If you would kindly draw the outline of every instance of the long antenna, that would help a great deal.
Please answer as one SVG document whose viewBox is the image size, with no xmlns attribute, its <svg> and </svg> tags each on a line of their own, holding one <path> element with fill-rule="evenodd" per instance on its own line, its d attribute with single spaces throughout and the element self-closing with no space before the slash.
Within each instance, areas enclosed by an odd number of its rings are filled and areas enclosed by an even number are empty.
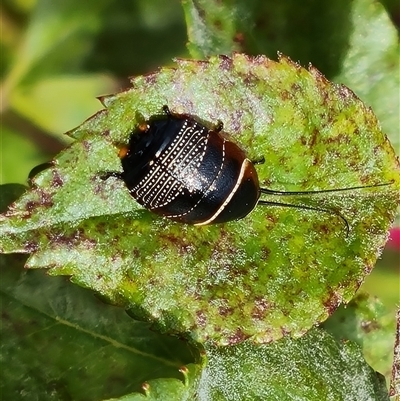
<svg viewBox="0 0 400 401">
<path fill-rule="evenodd" d="M 377 187 L 390 185 L 394 182 L 392 180 L 391 182 L 372 185 L 364 186 L 358 186 L 346 188 L 328 189 L 324 190 L 306 191 L 280 191 L 272 190 L 265 188 L 260 188 L 260 193 L 270 195 L 309 195 L 323 193 L 341 192 L 353 190 Z M 271 201 L 259 200 L 257 205 L 273 206 L 277 206 L 293 208 L 301 209 L 306 210 L 318 211 L 338 216 L 344 223 L 346 227 L 346 236 L 348 236 L 350 231 L 350 226 L 346 218 L 339 212 L 335 210 L 331 209 L 321 208 L 309 206 L 292 204 L 288 203 L 284 203 Z"/>
<path fill-rule="evenodd" d="M 287 203 L 273 202 L 261 200 L 259 200 L 257 205 L 273 206 L 277 206 L 293 208 L 307 210 L 317 211 L 327 213 L 331 215 L 333 214 L 339 217 L 344 223 L 346 227 L 346 236 L 348 236 L 350 231 L 350 227 L 348 222 L 346 218 L 339 212 L 335 210 L 331 209 L 320 208 L 302 205 L 291 204 Z"/>
<path fill-rule="evenodd" d="M 387 186 L 393 184 L 393 181 L 390 182 L 377 184 L 364 186 L 357 186 L 345 188 L 329 189 L 322 190 L 304 191 L 281 191 L 273 190 L 265 188 L 260 188 L 260 193 L 271 195 L 302 195 L 300 194 L 309 195 L 313 194 L 324 193 L 341 192 L 360 189 L 372 188 L 376 187 Z"/>
</svg>

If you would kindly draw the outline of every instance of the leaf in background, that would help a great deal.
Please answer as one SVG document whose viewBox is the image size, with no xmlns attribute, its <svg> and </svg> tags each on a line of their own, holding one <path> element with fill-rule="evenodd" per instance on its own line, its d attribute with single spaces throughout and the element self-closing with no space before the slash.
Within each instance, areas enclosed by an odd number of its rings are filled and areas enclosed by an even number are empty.
<svg viewBox="0 0 400 401">
<path fill-rule="evenodd" d="M 365 359 L 374 369 L 389 378 L 392 365 L 393 357 L 392 353 L 394 341 L 395 325 L 395 320 L 391 311 L 387 311 L 382 303 L 376 299 L 364 293 L 359 293 L 348 305 L 340 307 L 323 325 L 324 329 L 330 333 L 339 341 L 345 341 L 350 340 L 357 343 L 362 348 Z"/>
<path fill-rule="evenodd" d="M 129 76 L 136 75 L 150 71 L 159 65 L 169 65 L 173 57 L 187 55 L 186 45 L 187 39 L 186 29 L 181 6 L 179 1 L 167 2 L 163 0 L 147 0 L 123 1 L 113 0 L 109 6 L 102 15 L 102 28 L 100 34 L 95 38 L 93 47 L 90 53 L 86 55 L 85 66 L 89 70 L 102 72 L 107 71 L 112 71 L 114 75 L 124 79 Z"/>
<path fill-rule="evenodd" d="M 272 0 L 254 1 L 243 0 L 219 2 L 214 0 L 184 0 L 183 7 L 188 27 L 189 49 L 193 57 L 199 57 L 203 50 L 206 55 L 225 54 L 229 55 L 238 50 L 254 55 L 261 54 L 274 57 L 278 51 L 289 55 L 295 60 L 305 63 L 311 62 L 328 76 L 336 75 L 341 68 L 341 61 L 348 48 L 348 39 L 352 32 L 351 16 L 353 4 L 363 0 L 357 0 L 350 2 L 343 0 L 322 3 L 316 0 L 301 2 L 294 0 L 287 0 L 283 2 L 277 2 Z"/>
<path fill-rule="evenodd" d="M 176 69 L 163 69 L 155 73 L 133 79 L 131 90 L 102 99 L 107 108 L 70 133 L 77 141 L 56 158 L 54 167 L 38 175 L 34 181 L 35 187 L 20 199 L 1 220 L 1 251 L 33 253 L 26 265 L 31 268 L 49 268 L 52 275 L 71 275 L 74 282 L 97 291 L 115 303 L 126 307 L 138 318 L 153 322 L 158 329 L 183 335 L 200 342 L 210 340 L 220 344 L 234 344 L 250 337 L 257 342 L 268 342 L 289 333 L 296 337 L 327 317 L 343 302 L 349 301 L 367 273 L 371 270 L 384 243 L 399 200 L 400 170 L 393 149 L 380 129 L 373 113 L 347 88 L 331 84 L 315 69 L 305 70 L 284 57 L 279 62 L 237 54 L 233 58 L 215 57 L 206 62 L 178 61 Z M 126 141 L 140 118 L 159 113 L 163 104 L 168 104 L 171 110 L 197 116 L 210 124 L 223 120 L 226 133 L 246 150 L 251 160 L 265 156 L 266 163 L 257 167 L 261 184 L 275 190 L 295 191 L 339 188 L 387 183 L 391 185 L 361 190 L 284 199 L 266 199 L 340 210 L 350 224 L 349 236 L 343 221 L 335 214 L 279 207 L 259 207 L 245 219 L 223 225 L 196 227 L 169 222 L 142 209 L 131 197 L 122 182 L 116 179 L 101 180 L 101 172 L 120 170 L 117 144 Z"/>
<path fill-rule="evenodd" d="M 384 250 L 382 257 L 377 260 L 376 267 L 366 279 L 361 288 L 361 290 L 379 299 L 392 313 L 393 319 L 394 321 L 394 314 L 400 301 L 399 285 L 400 273 L 399 269 L 400 245 L 395 249 L 396 244 L 393 239 L 393 235 L 396 231 L 400 232 L 400 228 L 392 227 L 389 233 L 389 237 Z"/>
<path fill-rule="evenodd" d="M 240 36 L 237 31 L 238 19 L 243 17 L 239 10 L 241 1 L 228 1 L 222 2 L 214 0 L 181 0 L 188 29 L 188 35 L 189 43 L 187 45 L 192 57 L 200 59 L 219 54 L 226 54 L 228 55 L 240 50 Z M 243 5 L 242 8 L 246 9 L 249 5 Z"/>
<path fill-rule="evenodd" d="M 54 77 L 44 78 L 32 85 L 24 86 L 14 91 L 11 98 L 12 106 L 15 111 L 46 131 L 47 132 L 57 134 L 61 141 L 68 141 L 64 134 L 61 138 L 61 133 L 69 129 L 73 124 L 77 124 L 91 114 L 99 110 L 98 103 L 96 96 L 116 89 L 116 83 L 109 77 L 103 74 L 88 74 L 86 75 L 69 75 L 71 76 L 58 75 Z M 35 107 L 31 107 L 34 103 Z"/>
<path fill-rule="evenodd" d="M 16 131 L 4 126 L 1 129 L 1 151 L 0 174 L 0 183 L 5 184 L 3 183 L 18 182 L 16 183 L 26 184 L 28 176 L 28 172 L 36 165 L 45 161 L 42 152 L 37 147 L 32 139 L 19 135 Z M 15 162 L 17 158 L 19 162 Z"/>
<path fill-rule="evenodd" d="M 9 92 L 23 81 L 28 82 L 37 81 L 39 77 L 64 71 L 67 66 L 72 66 L 81 59 L 80 55 L 86 53 L 90 44 L 90 38 L 99 28 L 100 10 L 108 4 L 111 0 L 92 0 L 81 2 L 74 0 L 68 0 L 61 2 L 55 2 L 47 0 L 39 0 L 35 8 L 25 35 L 25 40 L 21 45 L 12 69 L 6 79 L 4 86 L 4 95 L 6 99 Z M 94 6 L 97 12 L 92 12 Z"/>
<path fill-rule="evenodd" d="M 19 197 L 23 195 L 27 188 L 26 186 L 19 184 L 5 184 L 0 186 L 2 190 L 0 193 L 0 213 L 4 213 L 7 209 L 9 205 Z"/>
<path fill-rule="evenodd" d="M 83 73 L 78 77 L 73 77 L 83 62 L 83 58 L 91 47 L 93 38 L 101 27 L 102 10 L 113 0 L 87 1 L 68 0 L 61 2 L 54 2 L 46 0 L 38 0 L 31 13 L 28 28 L 21 34 L 22 38 L 14 49 L 18 49 L 15 53 L 1 87 L 1 111 L 5 113 L 5 124 L 9 123 L 7 114 L 18 115 L 19 120 L 33 122 L 36 126 L 56 137 L 86 116 L 98 110 L 94 97 L 116 89 L 115 83 L 104 75 Z M 26 128 L 21 130 L 24 135 L 30 132 Z"/>
<path fill-rule="evenodd" d="M 0 386 L 1 398 L 5 400 L 27 399 L 32 400 L 96 400 L 124 395 L 128 392 L 138 391 L 144 381 L 160 377 L 178 378 L 177 383 L 183 378 L 179 370 L 182 365 L 192 360 L 188 347 L 183 341 L 151 332 L 147 324 L 133 321 L 122 309 L 106 305 L 94 298 L 92 293 L 72 285 L 64 278 L 47 277 L 42 271 L 23 271 L 20 267 L 26 257 L 11 255 L 0 255 L 0 267 L 1 271 L 0 290 L 2 309 L 1 340 L 1 352 L 2 378 Z"/>
<path fill-rule="evenodd" d="M 364 361 L 359 346 L 351 342 L 338 343 L 328 334 L 321 330 L 314 329 L 298 340 L 286 338 L 269 345 L 257 345 L 247 342 L 231 347 L 207 347 L 206 352 L 204 369 L 193 377 L 195 367 L 189 366 L 186 391 L 173 397 L 168 394 L 168 400 L 219 401 L 252 401 L 257 400 L 270 401 L 274 400 L 287 401 L 319 401 L 323 400 L 346 401 L 389 401 L 383 377 L 372 370 Z M 121 398 L 120 401 L 137 401 L 142 400 L 157 401 L 166 399 L 166 389 L 171 390 L 171 381 L 161 379 L 148 382 L 146 396 L 134 394 Z M 182 391 L 175 383 L 176 388 Z"/>
<path fill-rule="evenodd" d="M 400 99 L 399 93 L 400 83 L 400 64 L 398 31 L 391 21 L 384 7 L 378 1 L 364 0 L 352 1 L 351 22 L 352 31 L 348 41 L 348 49 L 342 60 L 342 67 L 340 73 L 332 80 L 349 86 L 367 105 L 372 107 L 382 125 L 383 131 L 387 134 L 398 155 L 400 151 L 399 121 Z"/>
<path fill-rule="evenodd" d="M 259 346 L 246 342 L 237 346 L 223 348 L 209 347 L 207 351 L 208 362 L 199 384 L 203 398 L 198 399 L 227 400 L 289 400 L 309 401 L 332 400 L 338 401 L 345 400 L 389 400 L 382 375 L 378 375 L 365 363 L 360 348 L 352 342 L 339 343 L 322 330 L 313 329 L 300 339 L 285 338 L 272 344 Z M 236 380 L 239 374 L 240 380 Z"/>
</svg>

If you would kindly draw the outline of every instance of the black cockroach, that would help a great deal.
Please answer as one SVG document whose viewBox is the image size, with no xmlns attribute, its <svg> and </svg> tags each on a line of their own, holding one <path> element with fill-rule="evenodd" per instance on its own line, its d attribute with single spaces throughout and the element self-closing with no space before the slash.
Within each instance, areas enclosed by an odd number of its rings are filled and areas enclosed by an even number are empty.
<svg viewBox="0 0 400 401">
<path fill-rule="evenodd" d="M 220 121 L 213 129 L 209 129 L 190 115 L 172 113 L 167 106 L 163 106 L 164 115 L 155 115 L 141 125 L 131 134 L 129 144 L 119 150 L 123 171 L 107 173 L 104 177 L 114 176 L 123 180 L 133 198 L 146 208 L 157 214 L 182 223 L 201 225 L 220 223 L 240 219 L 246 216 L 258 205 L 282 206 L 329 213 L 339 216 L 344 222 L 349 232 L 348 221 L 338 212 L 334 210 L 287 203 L 265 201 L 259 199 L 261 194 L 276 195 L 301 195 L 343 191 L 387 185 L 359 186 L 348 188 L 294 192 L 276 191 L 260 187 L 257 172 L 253 163 L 238 146 L 221 135 L 223 125 Z"/>
</svg>

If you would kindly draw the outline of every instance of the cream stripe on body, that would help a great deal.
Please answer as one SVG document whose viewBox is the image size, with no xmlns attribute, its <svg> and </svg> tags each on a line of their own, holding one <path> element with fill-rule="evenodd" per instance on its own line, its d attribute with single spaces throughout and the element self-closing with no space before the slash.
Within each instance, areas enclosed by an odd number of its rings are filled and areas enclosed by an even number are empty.
<svg viewBox="0 0 400 401">
<path fill-rule="evenodd" d="M 239 176 L 236 183 L 234 187 L 218 210 L 217 209 L 216 213 L 207 220 L 200 223 L 196 223 L 195 225 L 199 225 L 197 226 L 209 224 L 217 218 L 220 213 L 224 210 L 226 206 L 230 201 L 238 189 L 242 182 L 242 179 L 244 175 L 246 169 L 249 163 L 251 163 L 250 160 L 246 159 L 242 163 Z"/>
</svg>

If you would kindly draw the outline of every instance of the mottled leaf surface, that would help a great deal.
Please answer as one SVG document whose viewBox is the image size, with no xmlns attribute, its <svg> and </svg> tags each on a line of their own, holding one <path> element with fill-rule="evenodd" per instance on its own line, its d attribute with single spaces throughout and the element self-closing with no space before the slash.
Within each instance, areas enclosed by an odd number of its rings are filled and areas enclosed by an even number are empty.
<svg viewBox="0 0 400 401">
<path fill-rule="evenodd" d="M 180 368 L 193 359 L 187 343 L 172 337 L 150 331 L 146 323 L 133 321 L 123 309 L 107 305 L 95 298 L 91 292 L 69 283 L 65 277 L 48 277 L 44 271 L 21 269 L 25 255 L 0 255 L 1 278 L 0 283 L 0 299 L 2 307 L 1 326 L 1 346 L 0 353 L 1 371 L 0 392 L 2 400 L 75 401 L 98 400 L 113 397 L 140 390 L 144 381 L 166 376 L 178 382 L 184 380 Z"/>
<path fill-rule="evenodd" d="M 204 58 L 218 54 L 230 54 L 234 51 L 241 51 L 241 42 L 243 35 L 238 26 L 240 21 L 248 20 L 244 16 L 248 17 L 253 4 L 249 2 L 237 1 L 228 1 L 222 2 L 215 0 L 182 0 L 182 4 L 188 29 L 188 48 L 193 58 Z M 251 31 L 253 24 L 246 25 Z"/>
<path fill-rule="evenodd" d="M 374 297 L 370 296 L 365 293 L 358 293 L 354 299 L 347 305 L 339 307 L 336 311 L 322 326 L 339 341 L 351 340 L 359 344 L 362 348 L 365 359 L 377 371 L 389 378 L 393 361 L 393 345 L 395 341 L 396 317 L 392 311 L 388 311 L 380 301 Z"/>
<path fill-rule="evenodd" d="M 269 345 L 258 345 L 247 342 L 231 347 L 210 347 L 206 348 L 205 367 L 201 372 L 193 364 L 184 370 L 186 375 L 185 386 L 175 381 L 161 379 L 148 382 L 145 388 L 146 397 L 141 394 L 128 395 L 118 400 L 131 401 L 147 400 L 152 401 L 165 400 L 167 390 L 172 392 L 174 400 L 213 401 L 252 401 L 256 400 L 271 401 L 321 401 L 388 401 L 389 397 L 382 377 L 365 364 L 359 346 L 352 342 L 340 343 L 324 331 L 314 329 L 298 340 L 286 338 Z"/>
<path fill-rule="evenodd" d="M 312 401 L 323 400 L 330 401 L 359 400 L 372 401 L 389 400 L 383 377 L 377 374 L 365 363 L 359 346 L 352 342 L 338 343 L 329 335 L 323 331 L 313 329 L 300 339 L 285 338 L 272 344 L 259 346 L 246 342 L 237 346 L 223 348 L 209 347 L 208 352 L 208 365 L 202 375 L 199 385 L 203 387 L 199 396 L 199 400 L 262 400 Z M 240 383 L 247 383 L 247 387 L 243 388 L 236 379 L 239 371 L 241 375 Z"/>
<path fill-rule="evenodd" d="M 71 275 L 73 282 L 95 290 L 115 303 L 128 308 L 135 317 L 153 322 L 158 329 L 179 334 L 200 342 L 210 340 L 219 344 L 234 344 L 251 337 L 255 342 L 268 342 L 288 333 L 298 336 L 331 314 L 340 303 L 348 301 L 372 267 L 384 243 L 399 200 L 400 177 L 398 161 L 390 144 L 381 130 L 373 113 L 346 87 L 330 83 L 314 68 L 306 70 L 283 56 L 278 63 L 263 57 L 254 58 L 239 54 L 231 57 L 214 57 L 206 61 L 178 60 L 176 69 L 166 68 L 152 74 L 133 78 L 131 90 L 101 99 L 106 108 L 69 133 L 77 141 L 55 158 L 53 167 L 35 177 L 32 189 L 19 199 L 1 219 L 1 251 L 32 253 L 26 265 L 32 268 L 50 268 L 50 275 Z M 183 112 L 196 116 L 211 127 L 218 120 L 223 121 L 226 134 L 246 151 L 250 159 L 265 158 L 266 162 L 257 167 L 262 186 L 275 190 L 298 191 L 342 188 L 389 183 L 380 187 L 310 196 L 284 196 L 264 199 L 331 209 L 344 215 L 351 229 L 347 234 L 345 224 L 336 214 L 274 206 L 258 208 L 243 220 L 218 226 L 195 227 L 171 222 L 146 212 L 133 200 L 122 182 L 114 178 L 101 180 L 102 172 L 121 170 L 117 146 L 128 141 L 129 135 L 139 122 L 159 112 L 165 103 L 175 112 Z"/>
</svg>

